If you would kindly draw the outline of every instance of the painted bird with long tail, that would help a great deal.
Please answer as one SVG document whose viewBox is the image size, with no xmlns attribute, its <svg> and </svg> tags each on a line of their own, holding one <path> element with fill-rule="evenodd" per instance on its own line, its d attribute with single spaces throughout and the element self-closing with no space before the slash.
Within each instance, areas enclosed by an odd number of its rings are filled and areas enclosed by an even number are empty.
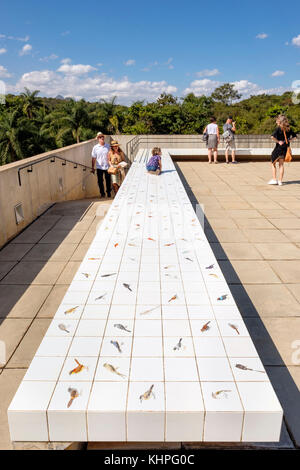
<svg viewBox="0 0 300 470">
<path fill-rule="evenodd" d="M 141 403 L 144 400 L 148 400 L 152 395 L 155 400 L 155 396 L 152 390 L 153 390 L 154 384 L 152 384 L 148 390 L 143 394 L 139 397 Z"/>
</svg>

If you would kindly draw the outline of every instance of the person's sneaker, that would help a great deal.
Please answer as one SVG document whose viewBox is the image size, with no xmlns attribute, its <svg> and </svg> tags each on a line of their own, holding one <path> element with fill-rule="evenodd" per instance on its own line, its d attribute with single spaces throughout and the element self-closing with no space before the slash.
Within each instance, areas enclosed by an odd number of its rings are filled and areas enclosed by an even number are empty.
<svg viewBox="0 0 300 470">
<path fill-rule="evenodd" d="M 283 184 L 282 181 L 278 181 L 278 185 L 282 186 L 281 185 Z"/>
<path fill-rule="evenodd" d="M 239 162 L 235 161 L 232 161 L 232 164 L 237 164 Z"/>
<path fill-rule="evenodd" d="M 268 184 L 273 185 L 277 185 L 278 184 L 277 180 L 271 179 L 268 183 Z"/>
</svg>

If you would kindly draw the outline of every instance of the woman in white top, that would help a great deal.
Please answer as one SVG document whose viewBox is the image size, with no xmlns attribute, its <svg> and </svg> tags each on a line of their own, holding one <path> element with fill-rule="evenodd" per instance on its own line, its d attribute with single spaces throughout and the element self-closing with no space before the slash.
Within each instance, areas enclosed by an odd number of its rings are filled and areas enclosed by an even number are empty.
<svg viewBox="0 0 300 470">
<path fill-rule="evenodd" d="M 212 163 L 212 150 L 214 153 L 214 163 L 218 163 L 217 159 L 218 155 L 217 147 L 220 142 L 219 128 L 217 126 L 215 117 L 210 118 L 210 124 L 208 124 L 204 130 L 205 131 L 203 132 L 208 134 L 207 145 L 206 143 L 208 150 L 208 159 L 209 163 Z"/>
</svg>

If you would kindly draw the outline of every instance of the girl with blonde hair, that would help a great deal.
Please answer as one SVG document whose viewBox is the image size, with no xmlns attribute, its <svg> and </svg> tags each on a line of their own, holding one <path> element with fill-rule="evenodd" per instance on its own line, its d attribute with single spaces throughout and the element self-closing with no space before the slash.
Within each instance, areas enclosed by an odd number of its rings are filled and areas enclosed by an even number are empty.
<svg viewBox="0 0 300 470">
<path fill-rule="evenodd" d="M 276 120 L 277 127 L 271 137 L 276 144 L 271 156 L 272 172 L 272 179 L 267 184 L 277 185 L 277 184 L 281 186 L 284 174 L 284 160 L 290 143 L 293 139 L 297 137 L 296 135 L 290 128 L 289 122 L 286 116 L 282 115 L 279 115 Z M 277 181 L 276 166 L 277 161 L 279 165 L 279 178 Z"/>
<path fill-rule="evenodd" d="M 161 172 L 162 167 L 161 160 L 161 154 L 162 156 L 161 148 L 155 146 L 152 150 L 152 155 L 147 163 L 146 168 L 149 173 L 159 175 Z"/>
</svg>

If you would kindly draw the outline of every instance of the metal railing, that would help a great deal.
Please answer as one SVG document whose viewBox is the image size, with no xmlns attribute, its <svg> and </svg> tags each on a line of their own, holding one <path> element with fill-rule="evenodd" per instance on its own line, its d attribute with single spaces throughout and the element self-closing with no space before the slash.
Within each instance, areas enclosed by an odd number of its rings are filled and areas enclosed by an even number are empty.
<svg viewBox="0 0 300 470">
<path fill-rule="evenodd" d="M 31 163 L 26 164 L 18 168 L 18 176 L 19 186 L 23 185 L 22 184 L 21 179 L 21 171 L 27 168 L 27 173 L 32 173 L 33 171 L 33 166 L 34 166 L 47 160 L 50 160 L 50 163 L 55 163 L 56 158 L 57 159 L 62 161 L 62 166 L 64 166 L 68 163 L 72 163 L 74 170 L 78 167 L 83 167 L 83 171 L 90 169 L 92 173 L 92 167 L 89 166 L 84 164 L 73 161 L 69 159 L 64 158 L 57 155 L 48 155 L 50 156 L 43 157 Z"/>
</svg>

